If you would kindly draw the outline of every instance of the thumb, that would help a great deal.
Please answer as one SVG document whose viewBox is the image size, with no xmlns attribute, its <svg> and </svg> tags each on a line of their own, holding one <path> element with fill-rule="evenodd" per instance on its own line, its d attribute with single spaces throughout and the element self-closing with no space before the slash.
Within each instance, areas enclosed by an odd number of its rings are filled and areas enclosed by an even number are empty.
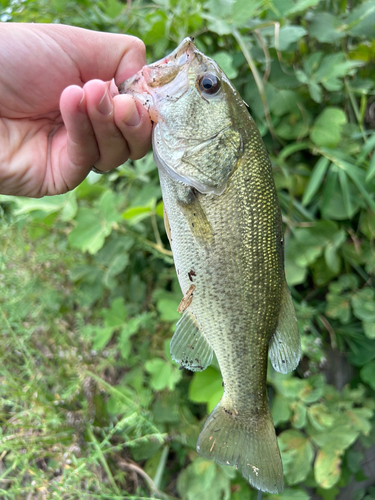
<svg viewBox="0 0 375 500">
<path fill-rule="evenodd" d="M 74 61 L 78 67 L 80 72 L 80 76 L 83 83 L 93 79 L 100 79 L 104 81 L 108 81 L 114 78 L 117 85 L 131 76 L 132 76 L 146 64 L 145 49 L 145 45 L 139 38 L 128 35 L 99 32 L 84 29 L 71 26 L 50 24 L 45 26 L 38 24 L 38 29 L 45 31 L 47 35 L 54 39 L 69 55 Z"/>
</svg>

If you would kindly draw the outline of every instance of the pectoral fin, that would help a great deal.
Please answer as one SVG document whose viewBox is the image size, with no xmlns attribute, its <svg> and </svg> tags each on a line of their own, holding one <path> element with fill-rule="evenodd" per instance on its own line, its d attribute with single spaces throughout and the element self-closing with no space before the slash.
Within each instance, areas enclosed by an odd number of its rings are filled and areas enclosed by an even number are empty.
<svg viewBox="0 0 375 500">
<path fill-rule="evenodd" d="M 286 283 L 285 283 L 281 308 L 278 322 L 275 334 L 272 337 L 269 344 L 269 353 L 272 364 L 275 370 L 281 373 L 287 373 L 295 369 L 299 362 L 301 355 L 301 346 L 298 325 L 295 311 L 291 295 Z"/>
<path fill-rule="evenodd" d="M 181 365 L 181 367 L 194 371 L 202 371 L 212 362 L 213 350 L 202 333 L 200 332 L 198 324 L 195 317 L 188 308 L 186 309 L 177 324 L 176 330 L 171 341 L 170 350 L 172 359 Z"/>
<path fill-rule="evenodd" d="M 187 147 L 181 159 L 180 171 L 189 173 L 188 174 L 197 181 L 191 184 L 201 193 L 213 193 L 220 195 L 225 189 L 229 177 L 234 170 L 238 160 L 242 156 L 243 150 L 243 145 L 241 135 L 239 132 L 231 127 L 226 127 L 215 136 L 206 141 L 200 141 L 196 144 Z"/>
<path fill-rule="evenodd" d="M 199 197 L 202 196 L 193 189 L 187 186 L 177 185 L 177 196 L 180 207 L 188 224 L 190 230 L 198 244 L 206 247 L 214 243 L 214 235 L 210 224 L 200 202 Z"/>
</svg>

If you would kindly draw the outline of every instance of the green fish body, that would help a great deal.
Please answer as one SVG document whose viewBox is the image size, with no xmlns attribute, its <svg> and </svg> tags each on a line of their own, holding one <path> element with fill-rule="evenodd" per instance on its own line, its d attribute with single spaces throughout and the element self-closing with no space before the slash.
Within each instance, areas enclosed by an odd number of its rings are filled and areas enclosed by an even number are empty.
<svg viewBox="0 0 375 500">
<path fill-rule="evenodd" d="M 171 342 L 171 356 L 182 366 L 195 371 L 204 369 L 211 363 L 213 351 L 218 359 L 223 379 L 224 395 L 207 420 L 198 439 L 197 450 L 202 456 L 238 468 L 254 487 L 274 494 L 283 490 L 282 464 L 267 399 L 266 386 L 268 354 L 275 369 L 283 374 L 293 370 L 298 364 L 301 352 L 299 335 L 293 303 L 285 279 L 282 222 L 270 161 L 257 128 L 240 96 L 217 64 L 196 49 L 191 38 L 186 38 L 170 56 L 149 66 L 121 86 L 120 90 L 134 95 L 150 108 L 150 114 L 155 122 L 153 137 L 154 156 L 158 166 L 164 204 L 165 223 L 174 258 L 177 275 L 184 297 L 180 307 L 182 314 Z"/>
</svg>

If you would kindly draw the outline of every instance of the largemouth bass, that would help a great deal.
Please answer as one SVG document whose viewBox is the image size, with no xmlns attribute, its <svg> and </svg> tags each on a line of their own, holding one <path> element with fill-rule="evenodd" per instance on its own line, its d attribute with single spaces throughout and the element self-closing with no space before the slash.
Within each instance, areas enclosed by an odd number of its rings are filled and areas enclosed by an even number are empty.
<svg viewBox="0 0 375 500">
<path fill-rule="evenodd" d="M 215 351 L 223 378 L 224 395 L 207 420 L 199 437 L 197 447 L 198 453 L 219 463 L 234 466 L 259 490 L 275 493 L 283 490 L 282 464 L 266 393 L 266 382 L 268 354 L 275 369 L 282 373 L 293 370 L 299 362 L 301 350 L 298 328 L 291 296 L 285 280 L 282 221 L 269 159 L 258 130 L 239 94 L 217 64 L 195 48 L 192 38 L 186 38 L 169 56 L 144 68 L 132 78 L 120 85 L 120 92 L 132 94 L 148 107 L 153 122 L 153 151 L 159 173 L 164 205 L 164 220 L 183 297 L 180 307 L 182 314 L 171 342 L 171 356 L 182 366 L 194 371 L 202 370 L 209 365 Z"/>
</svg>

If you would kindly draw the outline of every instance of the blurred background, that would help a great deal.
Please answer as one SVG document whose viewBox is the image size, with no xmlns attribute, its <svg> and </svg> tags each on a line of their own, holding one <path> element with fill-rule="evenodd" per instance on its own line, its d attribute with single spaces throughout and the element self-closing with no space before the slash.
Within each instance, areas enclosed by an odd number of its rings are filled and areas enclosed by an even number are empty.
<svg viewBox="0 0 375 500">
<path fill-rule="evenodd" d="M 287 278 L 296 307 L 304 356 L 296 372 L 282 376 L 269 369 L 269 395 L 284 465 L 286 488 L 281 495 L 263 494 L 263 499 L 375 500 L 375 283 L 375 1 L 325 0 L 127 0 L 0 0 L 0 22 L 51 22 L 138 36 L 146 43 L 148 63 L 165 56 L 187 35 L 195 36 L 198 48 L 215 59 L 238 88 L 259 128 L 271 158 L 284 221 Z M 170 360 L 169 343 L 179 316 L 177 309 L 181 296 L 162 220 L 162 203 L 157 171 L 150 152 L 142 161 L 129 161 L 107 176 L 92 174 L 70 194 L 40 199 L 0 196 L 0 499 L 110 499 L 255 500 L 258 496 L 233 468 L 222 467 L 199 457 L 194 448 L 205 417 L 222 396 L 222 384 L 217 362 L 201 373 L 182 371 Z"/>
</svg>

